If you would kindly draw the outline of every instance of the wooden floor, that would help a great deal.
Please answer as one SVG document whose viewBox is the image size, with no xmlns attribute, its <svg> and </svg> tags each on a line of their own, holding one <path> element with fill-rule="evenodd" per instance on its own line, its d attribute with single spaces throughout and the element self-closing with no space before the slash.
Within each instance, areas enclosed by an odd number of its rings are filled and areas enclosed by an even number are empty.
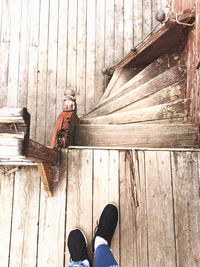
<svg viewBox="0 0 200 267">
<path fill-rule="evenodd" d="M 41 186 L 40 179 L 35 166 L 24 167 L 13 175 L 0 177 L 0 266 L 25 267 L 64 267 L 68 262 L 69 256 L 65 241 L 71 228 L 82 227 L 90 244 L 93 232 L 102 209 L 109 202 L 113 202 L 118 205 L 120 213 L 120 223 L 113 240 L 112 247 L 115 256 L 121 267 L 133 266 L 142 267 L 150 266 L 155 267 L 171 266 L 188 267 L 200 267 L 200 177 L 199 173 L 200 159 L 200 152 L 176 151 L 97 150 L 89 149 L 72 149 L 63 153 L 59 182 L 54 183 L 54 197 L 47 199 Z"/>
</svg>

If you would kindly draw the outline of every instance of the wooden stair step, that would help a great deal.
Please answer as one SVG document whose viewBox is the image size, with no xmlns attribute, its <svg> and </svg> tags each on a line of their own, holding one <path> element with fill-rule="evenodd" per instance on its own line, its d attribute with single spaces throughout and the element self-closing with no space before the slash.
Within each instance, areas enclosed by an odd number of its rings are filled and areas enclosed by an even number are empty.
<svg viewBox="0 0 200 267">
<path fill-rule="evenodd" d="M 170 103 L 153 106 L 145 108 L 143 108 L 131 111 L 116 113 L 98 117 L 86 119 L 81 120 L 81 123 L 92 124 L 123 124 L 140 122 L 147 121 L 153 121 L 160 120 L 178 118 L 182 118 L 184 121 L 184 117 L 187 116 L 186 112 L 189 113 L 189 109 L 190 103 L 192 101 L 186 100 L 180 100 Z"/>
<path fill-rule="evenodd" d="M 103 102 L 111 93 L 115 91 L 124 84 L 137 74 L 141 70 L 138 68 L 139 69 L 133 68 L 120 68 L 115 71 L 106 89 L 99 103 Z"/>
<path fill-rule="evenodd" d="M 113 113 L 117 113 L 129 111 L 143 108 L 152 106 L 166 103 L 170 103 L 185 98 L 186 90 L 186 80 L 181 80 L 183 81 L 179 81 L 176 83 L 160 90 L 142 99 L 127 106 L 120 109 Z"/>
<path fill-rule="evenodd" d="M 121 94 L 118 98 L 115 99 L 111 102 L 105 104 L 92 112 L 83 118 L 87 118 L 105 115 L 112 113 L 120 109 L 140 100 L 164 88 L 172 85 L 178 82 L 179 81 L 185 80 L 185 67 L 183 66 L 177 65 L 157 76 L 146 83 L 138 87 L 137 88 L 126 93 Z"/>
<path fill-rule="evenodd" d="M 175 148 L 195 148 L 199 147 L 199 127 L 191 124 L 142 124 L 138 123 L 138 124 L 111 125 L 90 125 L 82 124 L 76 125 L 75 138 L 75 145 L 79 146 L 114 147 L 137 147 L 168 148 L 172 147 Z"/>
<path fill-rule="evenodd" d="M 178 64 L 180 60 L 180 56 L 179 55 L 174 53 L 175 54 L 168 55 L 170 54 L 166 54 L 157 59 L 140 72 L 130 80 L 125 83 L 120 87 L 119 87 L 114 91 L 112 90 L 108 96 L 97 106 L 99 106 L 106 102 L 106 103 L 112 100 L 117 97 L 123 92 L 128 92 L 134 89 L 152 79 L 158 75 Z"/>
</svg>

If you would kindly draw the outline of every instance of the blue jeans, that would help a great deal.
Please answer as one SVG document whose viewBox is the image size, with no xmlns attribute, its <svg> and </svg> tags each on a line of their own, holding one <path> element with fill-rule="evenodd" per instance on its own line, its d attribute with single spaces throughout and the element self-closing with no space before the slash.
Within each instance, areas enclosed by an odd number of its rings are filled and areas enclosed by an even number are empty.
<svg viewBox="0 0 200 267">
<path fill-rule="evenodd" d="M 98 246 L 95 252 L 95 267 L 120 267 L 117 263 L 108 245 L 103 244 Z M 81 267 L 85 267 L 85 265 L 83 263 L 79 262 L 73 262 L 66 267 L 76 267 L 74 266 Z"/>
</svg>

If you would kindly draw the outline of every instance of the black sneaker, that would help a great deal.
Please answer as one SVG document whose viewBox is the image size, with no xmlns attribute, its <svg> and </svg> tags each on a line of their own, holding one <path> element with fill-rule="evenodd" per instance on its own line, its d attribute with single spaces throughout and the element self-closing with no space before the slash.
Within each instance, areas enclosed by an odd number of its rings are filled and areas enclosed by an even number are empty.
<svg viewBox="0 0 200 267">
<path fill-rule="evenodd" d="M 110 246 L 112 238 L 114 234 L 118 221 L 118 210 L 116 206 L 112 204 L 108 204 L 103 210 L 100 217 L 99 223 L 95 232 L 95 234 L 92 243 L 92 249 L 94 254 L 94 244 L 96 236 L 99 236 L 103 238 L 107 241 L 109 246 Z"/>
<path fill-rule="evenodd" d="M 87 251 L 87 241 L 85 236 L 83 232 L 79 229 L 74 229 L 69 233 L 68 240 L 68 247 L 70 255 L 70 261 L 79 262 L 77 261 L 82 261 L 87 259 L 90 263 Z"/>
</svg>

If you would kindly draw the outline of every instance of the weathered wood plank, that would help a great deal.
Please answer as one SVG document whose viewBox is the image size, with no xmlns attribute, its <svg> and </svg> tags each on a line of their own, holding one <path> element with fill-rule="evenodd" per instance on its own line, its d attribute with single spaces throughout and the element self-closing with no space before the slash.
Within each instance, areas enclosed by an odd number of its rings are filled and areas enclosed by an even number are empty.
<svg viewBox="0 0 200 267">
<path fill-rule="evenodd" d="M 21 12 L 21 7 L 22 1 L 14 0 L 9 3 L 9 11 L 11 15 L 10 27 L 10 36 L 9 57 L 9 61 L 8 82 L 8 86 L 7 105 L 10 106 L 17 106 L 18 92 L 18 84 L 19 64 L 20 43 L 20 32 Z"/>
<path fill-rule="evenodd" d="M 149 266 L 176 266 L 175 248 L 174 231 L 173 204 L 172 196 L 171 177 L 170 152 L 155 152 L 145 151 L 145 161 L 146 165 L 145 169 L 146 173 L 146 186 L 147 208 L 148 232 L 148 248 Z"/>
<path fill-rule="evenodd" d="M 193 125 L 187 124 L 175 124 L 177 125 L 169 124 L 136 124 L 132 125 L 128 124 L 129 125 L 76 125 L 75 138 L 75 145 L 87 146 L 122 147 L 161 147 L 159 148 L 166 147 L 199 147 L 199 131 L 198 127 Z"/>
<path fill-rule="evenodd" d="M 26 108 L 17 108 L 9 107 L 3 106 L 5 107 L 0 107 L 0 123 L 28 123 L 30 119 L 30 115 L 27 110 Z"/>
<path fill-rule="evenodd" d="M 129 89 L 127 93 L 126 92 L 110 102 L 106 103 L 95 110 L 90 114 L 86 117 L 93 117 L 110 114 L 111 113 L 118 110 L 123 107 L 125 107 L 156 92 L 179 81 L 184 79 L 185 75 L 185 71 L 184 68 L 180 68 L 179 66 L 175 66 L 168 70 L 167 70 L 149 81 L 146 83 L 132 90 Z"/>
<path fill-rule="evenodd" d="M 123 68 L 118 68 L 120 69 L 116 69 L 111 78 L 110 82 L 109 82 L 107 87 L 100 101 L 98 107 L 102 102 L 106 101 L 105 100 L 108 96 L 109 95 L 112 88 L 115 84 L 120 76 L 123 70 Z"/>
<path fill-rule="evenodd" d="M 30 139 L 29 140 L 28 145 L 26 153 L 26 157 L 31 158 L 35 158 L 38 162 L 42 161 L 41 162 L 45 161 L 43 162 L 57 163 L 59 162 L 59 152 L 54 150 L 51 148 L 45 146 Z"/>
<path fill-rule="evenodd" d="M 66 225 L 66 241 L 70 231 L 75 228 L 81 228 L 84 232 L 87 238 L 89 244 L 91 245 L 92 235 L 92 221 L 92 188 L 93 180 L 92 182 L 93 168 L 92 158 L 93 152 L 90 150 L 86 150 L 82 151 L 78 150 L 69 150 L 68 160 L 68 173 L 67 196 L 67 202 Z M 65 258 L 65 263 L 67 264 L 69 260 L 69 252 L 66 247 Z"/>
<path fill-rule="evenodd" d="M 77 51 L 76 53 L 77 45 L 77 14 L 77 1 L 71 0 L 69 0 L 68 3 L 68 49 L 67 53 L 70 55 L 70 60 L 67 61 L 67 86 L 75 90 L 76 92 L 76 74 L 77 62 L 76 64 L 77 56 Z"/>
<path fill-rule="evenodd" d="M 46 198 L 42 192 L 41 193 L 40 207 L 39 224 L 38 251 L 38 258 L 37 265 L 38 267 L 47 266 L 64 266 L 64 259 L 65 237 L 65 227 L 66 205 L 66 188 L 67 166 L 67 154 L 64 152 L 62 155 L 62 164 L 60 168 L 60 174 L 57 182 L 54 182 L 53 187 L 53 198 Z"/>
<path fill-rule="evenodd" d="M 116 90 L 112 95 L 106 97 L 108 98 L 103 100 L 101 104 L 109 102 L 115 99 L 121 95 L 123 93 L 128 92 L 140 86 L 151 79 L 152 79 L 166 70 L 169 69 L 174 66 L 179 62 L 179 57 L 176 53 L 171 55 L 165 54 L 146 67 L 146 68 L 141 71 L 135 76 Z"/>
<path fill-rule="evenodd" d="M 186 81 L 180 81 L 175 84 L 162 89 L 161 90 L 154 93 L 145 98 L 144 98 L 125 107 L 115 112 L 117 113 L 134 110 L 138 109 L 152 106 L 166 103 L 170 103 L 176 101 L 176 100 L 185 98 L 186 86 Z"/>
<path fill-rule="evenodd" d="M 153 121 L 166 119 L 181 118 L 185 119 L 184 118 L 186 110 L 186 100 L 178 100 L 178 101 L 171 103 L 164 104 L 138 109 L 131 111 L 109 114 L 109 115 L 86 119 L 82 119 L 81 123 L 92 124 L 123 124 L 140 122 L 147 121 Z"/>
<path fill-rule="evenodd" d="M 133 10 L 134 18 L 133 32 L 134 36 L 134 46 L 135 46 L 142 41 L 143 37 L 143 13 L 142 15 L 143 9 L 142 11 L 143 6 L 143 2 L 135 0 L 133 0 L 133 4 L 134 8 Z M 130 50 L 129 51 L 130 53 Z"/>
<path fill-rule="evenodd" d="M 8 266 L 10 253 L 10 235 L 12 220 L 12 216 L 13 208 L 12 210 L 13 198 L 13 190 L 14 174 L 10 174 L 9 176 L 5 176 L 5 175 L 0 173 L 0 189 L 1 187 L 0 194 L 0 223 L 0 238 L 1 242 L 0 251 L 0 265 L 3 266 Z"/>
<path fill-rule="evenodd" d="M 13 204 L 13 212 L 11 240 L 10 262 L 9 266 L 36 266 L 37 256 L 37 247 L 38 225 L 39 206 L 40 194 L 40 182 L 39 175 L 35 167 L 23 167 L 20 171 L 15 173 L 14 201 Z"/>
<path fill-rule="evenodd" d="M 48 197 L 52 197 L 52 185 L 54 177 L 54 173 L 52 167 L 50 163 L 46 163 L 44 162 L 42 163 L 37 163 L 38 170 L 40 174 L 43 185 L 44 190 L 47 196 Z"/>
<path fill-rule="evenodd" d="M 47 76 L 47 98 L 46 123 L 45 143 L 46 145 L 50 145 L 53 130 L 55 126 L 56 118 L 56 107 L 57 89 L 56 91 L 57 85 L 57 69 L 58 37 L 58 0 L 50 0 L 49 14 L 48 33 L 48 55 Z"/>
<path fill-rule="evenodd" d="M 111 89 L 110 93 L 108 97 L 112 97 L 113 94 L 114 96 L 117 90 L 118 92 L 118 89 L 126 83 L 132 78 L 139 72 L 139 67 L 138 69 L 134 68 L 122 68 L 122 71 L 119 77 L 116 82 Z"/>
<path fill-rule="evenodd" d="M 96 65 L 95 82 L 96 86 L 95 95 L 95 104 L 96 106 L 99 102 L 99 101 L 104 93 L 105 89 L 105 79 L 103 75 L 102 74 L 102 68 L 105 67 L 105 56 L 101 56 L 105 54 L 105 48 L 103 44 L 105 43 L 105 7 L 106 1 L 98 0 L 96 2 L 96 51 Z"/>
<path fill-rule="evenodd" d="M 148 39 L 138 46 L 136 51 L 131 50 L 127 56 L 118 63 L 115 65 L 109 68 L 109 74 L 113 74 L 116 68 L 127 67 L 134 67 L 145 66 L 149 64 L 155 60 L 157 58 L 162 55 L 166 53 L 168 53 L 179 43 L 182 36 L 183 30 L 182 25 L 174 25 L 173 27 L 169 28 L 166 26 L 164 26 L 158 30 L 155 34 L 148 38 Z"/>
<path fill-rule="evenodd" d="M 96 62 L 95 53 L 95 41 L 96 21 L 96 16 L 95 12 L 96 8 L 96 1 L 90 0 L 88 0 L 87 3 L 87 42 L 86 59 L 87 63 L 86 72 L 86 104 L 85 102 L 86 108 L 86 113 L 87 113 L 94 107 L 95 93 L 96 88 L 95 79 L 95 66 Z"/>
<path fill-rule="evenodd" d="M 65 88 L 66 90 L 67 72 L 67 33 L 68 27 L 67 29 L 68 15 L 68 1 L 62 0 L 60 0 L 59 3 L 58 24 L 58 49 L 57 54 L 58 52 L 57 61 L 57 86 L 56 107 L 56 115 L 57 117 L 62 110 L 62 102 L 64 94 Z"/>
<path fill-rule="evenodd" d="M 40 0 L 31 0 L 30 3 L 30 7 L 29 14 L 30 18 L 29 41 L 29 64 L 28 75 L 27 96 L 27 107 L 31 115 L 30 136 L 31 138 L 35 140 L 36 138 L 36 128 L 37 100 L 38 78 L 38 57 L 39 51 L 38 47 L 39 43 L 39 22 L 40 18 L 39 14 L 40 10 Z"/>
<path fill-rule="evenodd" d="M 87 26 L 86 22 L 87 14 L 87 10 L 86 1 L 82 0 L 78 2 L 78 7 L 77 30 L 77 65 L 76 76 L 77 82 L 76 101 L 78 109 L 78 115 L 84 115 L 86 112 L 86 108 L 85 104 L 86 98 L 86 90 L 85 86 L 86 86 L 85 82 L 86 78 L 86 74 L 85 70 L 86 66 L 86 32 Z M 98 94 L 99 89 L 96 93 Z"/>
<path fill-rule="evenodd" d="M 9 63 L 9 56 L 10 36 L 10 7 L 9 9 L 10 3 L 7 1 L 0 1 L 2 2 L 1 9 L 1 24 L 0 53 L 0 63 L 1 61 L 0 68 L 0 86 L 1 90 L 0 99 L 0 105 L 4 105 L 3 106 L 7 105 L 8 85 L 8 73 L 9 67 L 8 69 Z"/>
<path fill-rule="evenodd" d="M 95 228 L 98 220 L 104 207 L 109 203 L 114 203 L 118 208 L 119 206 L 118 180 L 118 151 L 111 151 L 95 150 L 94 153 L 94 171 L 93 194 L 93 231 Z M 111 248 L 113 249 L 114 255 L 117 261 L 119 260 L 119 227 L 116 231 L 111 244 Z M 101 196 L 101 198 L 98 197 Z"/>
<path fill-rule="evenodd" d="M 125 56 L 131 49 L 133 47 L 134 39 L 133 34 L 134 36 L 134 27 L 135 23 L 134 18 L 134 3 L 133 1 L 125 0 L 124 3 L 123 7 L 124 9 L 124 52 L 123 56 Z"/>
<path fill-rule="evenodd" d="M 29 60 L 29 40 L 30 20 L 30 2 L 25 0 L 22 0 L 21 7 L 21 20 L 20 24 L 21 24 L 19 35 L 20 40 L 19 55 L 19 70 L 18 83 L 17 106 L 27 106 L 27 96 L 28 80 Z"/>
<path fill-rule="evenodd" d="M 199 230 L 200 228 L 200 211 L 199 188 L 199 153 L 181 152 L 171 152 L 172 162 L 173 195 L 174 201 L 175 230 L 176 245 L 177 259 L 177 266 L 199 266 L 200 262 L 199 254 L 200 250 L 200 242 L 199 244 L 200 236 Z"/>
<path fill-rule="evenodd" d="M 114 62 L 116 62 L 120 60 L 123 56 L 124 52 L 124 39 L 123 41 L 124 33 L 124 0 L 118 0 L 117 3 L 118 4 L 114 3 L 114 16 L 113 14 L 114 20 Z"/>
<path fill-rule="evenodd" d="M 136 211 L 136 235 L 137 255 L 136 253 L 137 261 L 137 265 L 135 266 L 142 266 L 147 267 L 148 265 L 148 231 L 147 224 L 148 226 L 147 217 L 147 213 L 146 192 L 146 187 L 145 166 L 145 162 L 144 151 L 133 151 L 134 174 L 135 176 L 136 188 L 134 188 L 134 196 L 136 197 L 137 205 L 138 205 Z"/>
<path fill-rule="evenodd" d="M 119 167 L 120 165 L 119 173 L 120 208 L 120 255 L 121 253 L 120 262 L 120 266 L 127 266 L 131 263 L 132 265 L 136 263 L 136 230 L 135 226 L 136 214 L 136 209 L 134 205 L 134 201 L 132 196 L 133 188 L 133 178 L 129 160 L 130 155 L 131 151 L 119 151 Z M 129 248 L 127 251 L 127 247 Z"/>
<path fill-rule="evenodd" d="M 46 110 L 48 113 L 48 107 L 46 102 L 47 96 L 47 74 L 48 52 L 48 35 L 49 13 L 49 1 L 41 1 L 40 4 L 40 14 L 39 35 L 39 45 L 38 49 L 39 53 L 38 58 L 38 68 L 37 95 L 37 106 L 36 129 L 36 141 L 45 144 L 45 134 L 46 134 L 44 129 L 46 129 Z"/>
</svg>

